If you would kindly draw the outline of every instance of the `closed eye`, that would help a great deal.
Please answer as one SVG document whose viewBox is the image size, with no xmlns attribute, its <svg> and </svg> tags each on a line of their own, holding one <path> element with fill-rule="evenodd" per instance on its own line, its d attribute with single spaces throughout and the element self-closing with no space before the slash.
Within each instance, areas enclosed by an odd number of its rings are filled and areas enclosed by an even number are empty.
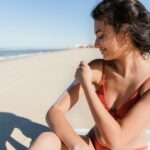
<svg viewBox="0 0 150 150">
<path fill-rule="evenodd" d="M 96 39 L 101 39 L 105 36 L 102 35 L 100 36 L 96 36 Z"/>
<path fill-rule="evenodd" d="M 103 35 L 99 37 L 96 38 L 101 39 L 103 38 Z"/>
<path fill-rule="evenodd" d="M 98 31 L 96 34 L 97 39 L 102 39 L 104 35 L 102 31 Z"/>
</svg>

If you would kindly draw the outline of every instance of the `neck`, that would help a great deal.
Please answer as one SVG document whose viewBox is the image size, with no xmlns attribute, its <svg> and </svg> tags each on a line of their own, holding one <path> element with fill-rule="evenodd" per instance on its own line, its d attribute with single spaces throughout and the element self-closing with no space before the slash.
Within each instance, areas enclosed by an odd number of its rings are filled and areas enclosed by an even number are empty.
<svg viewBox="0 0 150 150">
<path fill-rule="evenodd" d="M 144 72 L 144 70 L 143 65 L 147 63 L 147 61 L 143 58 L 144 57 L 140 54 L 135 55 L 134 53 L 131 53 L 119 59 L 114 60 L 114 65 L 116 69 L 116 70 L 118 73 L 119 74 L 124 78 L 126 78 L 126 77 L 131 75 L 131 72 L 134 76 L 137 72 L 139 74 L 138 70 L 139 71 L 142 72 L 142 68 Z"/>
</svg>

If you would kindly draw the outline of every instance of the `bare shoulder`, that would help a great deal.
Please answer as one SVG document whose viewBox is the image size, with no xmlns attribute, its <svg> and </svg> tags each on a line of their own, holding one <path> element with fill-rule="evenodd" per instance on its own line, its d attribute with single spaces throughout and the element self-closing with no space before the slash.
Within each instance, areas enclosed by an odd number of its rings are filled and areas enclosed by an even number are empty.
<svg viewBox="0 0 150 150">
<path fill-rule="evenodd" d="M 105 60 L 101 59 L 94 59 L 96 60 L 92 60 L 92 61 L 88 63 L 90 67 L 92 70 L 92 78 L 93 76 L 92 81 L 94 84 L 99 84 L 101 80 L 103 67 L 103 61 Z"/>
</svg>

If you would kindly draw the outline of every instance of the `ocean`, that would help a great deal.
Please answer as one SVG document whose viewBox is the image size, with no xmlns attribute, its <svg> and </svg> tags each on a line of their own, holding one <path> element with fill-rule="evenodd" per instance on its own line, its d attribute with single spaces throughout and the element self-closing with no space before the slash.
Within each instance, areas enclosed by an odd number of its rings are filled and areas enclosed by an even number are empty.
<svg viewBox="0 0 150 150">
<path fill-rule="evenodd" d="M 58 51 L 62 51 L 65 49 L 0 49 L 0 60 L 13 59 L 23 57 L 34 55 L 48 53 L 50 53 Z"/>
</svg>

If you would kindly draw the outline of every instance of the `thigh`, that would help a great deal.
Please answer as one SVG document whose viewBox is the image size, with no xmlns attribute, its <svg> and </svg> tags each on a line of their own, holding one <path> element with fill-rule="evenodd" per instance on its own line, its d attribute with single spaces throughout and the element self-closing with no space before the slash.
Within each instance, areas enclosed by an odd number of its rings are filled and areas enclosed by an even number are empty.
<svg viewBox="0 0 150 150">
<path fill-rule="evenodd" d="M 81 138 L 86 142 L 89 147 L 90 150 L 95 150 L 95 149 L 90 138 L 86 135 L 80 135 Z M 69 150 L 69 149 L 62 141 L 62 145 L 61 150 Z"/>
</svg>

